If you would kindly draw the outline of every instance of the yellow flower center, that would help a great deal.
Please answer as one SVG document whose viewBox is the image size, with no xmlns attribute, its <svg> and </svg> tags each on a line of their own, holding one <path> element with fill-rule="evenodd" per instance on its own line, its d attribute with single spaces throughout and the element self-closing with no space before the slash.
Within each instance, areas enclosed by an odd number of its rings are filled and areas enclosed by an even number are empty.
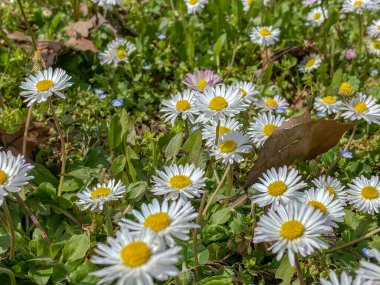
<svg viewBox="0 0 380 285">
<path fill-rule="evenodd" d="M 377 31 L 378 29 L 380 32 L 380 25 L 378 25 L 377 27 Z"/>
<path fill-rule="evenodd" d="M 239 92 L 240 91 L 242 95 L 240 96 L 243 98 L 247 96 L 247 94 L 246 90 L 242 89 L 244 88 L 239 88 Z"/>
<path fill-rule="evenodd" d="M 200 90 L 202 90 L 206 87 L 207 83 L 206 80 L 203 79 L 199 81 L 196 85 Z"/>
<path fill-rule="evenodd" d="M 175 105 L 176 110 L 185 111 L 189 109 L 190 109 L 190 102 L 187 100 L 179 100 L 178 102 L 177 100 L 176 107 Z"/>
<path fill-rule="evenodd" d="M 363 3 L 362 1 L 356 1 L 352 4 L 356 7 L 361 7 Z"/>
<path fill-rule="evenodd" d="M 198 0 L 189 0 L 189 2 L 191 5 L 195 5 L 200 1 Z"/>
<path fill-rule="evenodd" d="M 326 208 L 323 203 L 316 201 L 312 200 L 310 201 L 306 204 L 313 206 L 314 208 L 320 210 L 324 215 L 326 212 Z"/>
<path fill-rule="evenodd" d="M 8 176 L 4 171 L 0 169 L 0 185 L 4 185 L 7 181 L 8 180 Z"/>
<path fill-rule="evenodd" d="M 37 90 L 41 92 L 45 92 L 49 90 L 54 84 L 55 83 L 51 80 L 43 80 L 39 81 L 36 85 Z"/>
<path fill-rule="evenodd" d="M 125 265 L 129 267 L 137 267 L 141 265 L 146 263 L 149 259 L 151 254 L 150 250 L 146 243 L 141 241 L 140 241 L 130 243 L 129 244 L 122 248 L 121 253 L 120 251 L 121 258 Z"/>
<path fill-rule="evenodd" d="M 169 226 L 171 222 L 168 214 L 164 212 L 160 213 L 153 214 L 147 217 L 144 222 L 144 227 L 149 228 L 157 232 L 159 232 Z"/>
<path fill-rule="evenodd" d="M 326 104 L 333 104 L 337 102 L 337 99 L 335 97 L 331 96 L 325 96 L 327 97 L 323 97 L 322 101 Z"/>
<path fill-rule="evenodd" d="M 176 175 L 171 177 L 169 183 L 171 187 L 178 189 L 182 189 L 189 185 L 191 182 L 190 178 L 188 176 L 182 175 Z"/>
<path fill-rule="evenodd" d="M 267 107 L 276 108 L 278 104 L 276 100 L 271 98 L 270 98 L 266 100 L 265 103 L 265 104 Z"/>
<path fill-rule="evenodd" d="M 228 106 L 228 104 L 226 100 L 223 97 L 219 96 L 215 96 L 210 102 L 209 106 L 211 110 L 213 110 L 220 111 Z"/>
<path fill-rule="evenodd" d="M 293 240 L 302 236 L 304 232 L 304 227 L 302 223 L 296 220 L 290 220 L 286 222 L 284 222 L 281 226 L 280 233 L 282 237 L 288 240 Z"/>
<path fill-rule="evenodd" d="M 125 59 L 127 57 L 126 52 L 125 50 L 121 48 L 122 49 L 118 49 L 117 54 L 117 56 L 121 59 Z"/>
<path fill-rule="evenodd" d="M 250 6 L 253 2 L 253 0 L 247 0 L 247 4 Z"/>
<path fill-rule="evenodd" d="M 264 126 L 262 130 L 265 135 L 266 136 L 268 137 L 272 135 L 273 131 L 276 129 L 276 125 L 272 124 L 268 124 Z"/>
<path fill-rule="evenodd" d="M 306 62 L 305 66 L 306 68 L 310 68 L 310 67 L 314 66 L 316 60 L 314 59 L 316 58 L 311 58 Z"/>
<path fill-rule="evenodd" d="M 263 37 L 271 35 L 272 33 L 269 29 L 265 28 L 263 28 L 260 30 L 259 31 L 260 36 L 265 36 Z"/>
<path fill-rule="evenodd" d="M 91 193 L 91 198 L 94 199 L 99 197 L 100 196 L 107 196 L 112 192 L 110 188 L 106 187 L 100 187 L 96 189 Z"/>
<path fill-rule="evenodd" d="M 283 194 L 287 189 L 287 185 L 282 181 L 278 180 L 269 184 L 268 189 L 268 193 L 273 196 L 279 196 Z"/>
<path fill-rule="evenodd" d="M 371 186 L 367 186 L 362 189 L 361 194 L 363 199 L 377 199 L 379 196 L 379 192 L 375 187 Z"/>
<path fill-rule="evenodd" d="M 345 82 L 341 84 L 339 88 L 339 94 L 342 95 L 348 96 L 352 94 L 353 92 L 353 87 L 349 82 Z"/>
<path fill-rule="evenodd" d="M 225 126 L 220 126 L 219 129 L 219 136 L 223 135 L 224 134 L 232 132 L 232 129 Z"/>
<path fill-rule="evenodd" d="M 326 189 L 324 189 L 330 193 L 330 194 L 334 196 L 335 199 L 336 195 L 336 191 L 331 187 L 326 187 Z"/>
<path fill-rule="evenodd" d="M 354 107 L 354 108 L 358 113 L 362 113 L 366 111 L 368 108 L 366 104 L 366 103 L 359 101 Z"/>
<path fill-rule="evenodd" d="M 314 14 L 314 20 L 319 20 L 321 18 L 321 14 L 322 13 L 318 12 Z"/>
<path fill-rule="evenodd" d="M 238 145 L 234 142 L 236 141 L 231 140 L 227 140 L 219 144 L 219 148 L 221 152 L 225 153 L 229 153 L 235 150 L 237 146 Z"/>
<path fill-rule="evenodd" d="M 377 50 L 378 49 L 380 49 L 380 40 L 374 40 L 372 43 L 372 47 Z"/>
</svg>

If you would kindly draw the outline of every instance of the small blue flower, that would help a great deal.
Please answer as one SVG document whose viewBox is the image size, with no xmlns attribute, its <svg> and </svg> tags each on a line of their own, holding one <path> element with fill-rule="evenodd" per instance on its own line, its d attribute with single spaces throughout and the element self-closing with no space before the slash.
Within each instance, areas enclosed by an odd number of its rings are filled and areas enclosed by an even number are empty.
<svg viewBox="0 0 380 285">
<path fill-rule="evenodd" d="M 99 95 L 98 93 L 98 98 L 101 99 L 105 99 L 107 96 L 107 94 L 105 93 L 100 93 Z"/>
<path fill-rule="evenodd" d="M 326 112 L 318 112 L 315 114 L 319 117 L 326 117 Z"/>
<path fill-rule="evenodd" d="M 164 40 L 166 37 L 166 35 L 162 34 L 158 34 L 157 37 L 158 40 Z"/>
<path fill-rule="evenodd" d="M 276 113 L 281 114 L 286 112 L 286 108 L 282 107 L 278 107 L 280 108 L 276 108 L 275 111 Z"/>
<path fill-rule="evenodd" d="M 362 251 L 365 257 L 369 258 L 368 254 L 369 250 L 368 248 L 363 248 Z"/>
<path fill-rule="evenodd" d="M 344 158 L 349 158 L 347 159 L 353 158 L 352 152 L 343 150 L 339 151 L 341 152 L 341 156 Z"/>
<path fill-rule="evenodd" d="M 112 105 L 115 107 L 122 107 L 123 105 L 123 99 L 113 99 L 112 101 Z"/>
<path fill-rule="evenodd" d="M 152 66 L 151 68 L 151 65 L 147 64 L 143 66 L 143 69 L 146 70 L 151 70 Z"/>
<path fill-rule="evenodd" d="M 101 89 L 95 88 L 94 87 L 93 92 L 98 95 L 103 93 L 105 92 Z"/>
<path fill-rule="evenodd" d="M 372 75 L 377 75 L 378 74 L 378 70 L 376 69 L 372 69 L 371 72 Z"/>
<path fill-rule="evenodd" d="M 379 257 L 380 253 L 375 249 L 373 249 L 363 248 L 362 251 L 365 257 L 368 258 L 375 258 L 377 259 Z"/>
</svg>

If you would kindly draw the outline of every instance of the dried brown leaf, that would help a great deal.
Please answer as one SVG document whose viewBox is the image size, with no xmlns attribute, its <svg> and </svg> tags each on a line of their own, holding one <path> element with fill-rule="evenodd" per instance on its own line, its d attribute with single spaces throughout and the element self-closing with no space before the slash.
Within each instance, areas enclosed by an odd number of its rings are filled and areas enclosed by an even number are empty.
<svg viewBox="0 0 380 285">
<path fill-rule="evenodd" d="M 75 50 L 80 51 L 89 51 L 96 52 L 98 51 L 96 47 L 92 41 L 84 38 L 75 38 L 71 37 L 65 42 L 65 46 L 66 46 Z"/>
<path fill-rule="evenodd" d="M 92 17 L 90 20 L 86 21 L 80 21 L 69 24 L 66 28 L 66 33 L 71 37 L 80 37 L 87 38 L 89 35 L 90 30 L 94 27 L 95 22 L 94 21 Z"/>
</svg>

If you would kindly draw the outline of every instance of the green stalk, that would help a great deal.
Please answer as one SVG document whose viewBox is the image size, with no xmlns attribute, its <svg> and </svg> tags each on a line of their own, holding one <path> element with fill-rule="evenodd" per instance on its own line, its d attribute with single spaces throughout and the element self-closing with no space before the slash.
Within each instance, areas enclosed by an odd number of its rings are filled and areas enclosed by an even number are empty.
<svg viewBox="0 0 380 285">
<path fill-rule="evenodd" d="M 15 231 L 12 219 L 5 199 L 4 198 L 3 205 L 3 210 L 5 217 L 7 221 L 10 237 L 10 254 L 9 259 L 12 260 L 14 259 L 15 251 Z"/>
<path fill-rule="evenodd" d="M 301 285 L 306 285 L 306 283 L 301 269 L 298 257 L 298 254 L 295 254 L 295 263 L 297 271 L 298 278 L 300 282 Z"/>
<path fill-rule="evenodd" d="M 16 280 L 14 275 L 12 271 L 8 269 L 4 268 L 0 268 L 0 274 L 5 274 L 9 276 L 10 280 L 10 284 L 12 285 L 16 285 Z"/>
<path fill-rule="evenodd" d="M 105 203 L 104 208 L 104 213 L 106 220 L 106 227 L 107 235 L 113 237 L 114 235 L 113 229 L 112 222 L 108 205 L 109 204 Z"/>
<path fill-rule="evenodd" d="M 25 12 L 23 8 L 22 2 L 21 0 L 17 0 L 17 2 L 21 12 L 23 18 L 29 34 L 31 38 L 32 43 L 32 47 L 35 52 L 37 49 L 36 39 L 35 38 L 29 23 L 26 16 Z"/>
<path fill-rule="evenodd" d="M 230 196 L 233 185 L 233 163 L 230 167 L 229 171 L 229 175 L 227 177 L 227 182 L 226 197 Z M 228 203 L 228 199 L 227 201 L 226 199 L 223 205 L 223 207 L 226 207 Z"/>
</svg>

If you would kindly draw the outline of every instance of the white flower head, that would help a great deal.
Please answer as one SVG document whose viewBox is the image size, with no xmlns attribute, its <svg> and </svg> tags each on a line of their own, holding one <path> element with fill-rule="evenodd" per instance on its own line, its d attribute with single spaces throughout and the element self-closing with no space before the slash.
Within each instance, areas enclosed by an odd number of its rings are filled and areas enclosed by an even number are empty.
<svg viewBox="0 0 380 285">
<path fill-rule="evenodd" d="M 24 103 L 28 102 L 28 106 L 32 105 L 32 104 L 46 101 L 49 97 L 55 94 L 64 100 L 66 97 L 61 91 L 66 88 L 71 86 L 73 84 L 69 81 L 71 78 L 64 70 L 59 68 L 53 70 L 50 66 L 47 70 L 40 71 L 35 74 L 28 77 L 21 83 L 20 88 L 24 90 L 19 94 L 25 98 Z"/>
<path fill-rule="evenodd" d="M 355 280 L 348 274 L 345 272 L 341 272 L 340 279 L 334 271 L 330 271 L 329 274 L 329 280 L 323 279 L 325 278 L 320 278 L 320 281 L 321 285 L 371 285 L 367 283 L 362 283 L 361 279 L 359 278 L 355 278 Z"/>
<path fill-rule="evenodd" d="M 89 209 L 92 211 L 102 211 L 104 204 L 110 202 L 108 201 L 113 201 L 121 199 L 126 190 L 125 186 L 123 185 L 121 181 L 116 182 L 114 179 L 108 181 L 108 183 L 102 183 L 104 184 L 99 183 L 91 189 L 88 188 L 82 192 L 78 193 L 77 196 L 79 200 L 75 203 L 81 207 L 83 211 Z"/>
<path fill-rule="evenodd" d="M 241 0 L 243 5 L 243 10 L 246 12 L 248 12 L 251 6 L 252 6 L 253 0 Z"/>
<path fill-rule="evenodd" d="M 250 124 L 248 133 L 252 141 L 253 141 L 257 148 L 262 147 L 266 140 L 271 136 L 275 129 L 281 126 L 285 119 L 279 115 L 274 115 L 270 112 L 265 112 L 263 113 L 259 113 L 257 118 Z"/>
<path fill-rule="evenodd" d="M 278 28 L 274 28 L 271 26 L 258 26 L 260 27 L 256 27 L 252 28 L 250 36 L 252 42 L 264 47 L 265 46 L 271 46 L 275 44 L 279 39 L 280 34 L 280 30 Z"/>
<path fill-rule="evenodd" d="M 379 56 L 380 54 L 380 36 L 379 38 L 375 38 L 369 39 L 367 41 L 367 45 L 369 53 Z"/>
<path fill-rule="evenodd" d="M 303 194 L 298 191 L 308 186 L 302 179 L 302 178 L 295 169 L 288 169 L 286 165 L 278 169 L 272 168 L 264 173 L 259 178 L 260 182 L 256 183 L 251 186 L 254 190 L 258 191 L 258 193 L 253 195 L 252 199 L 254 203 L 256 203 L 261 207 L 269 205 L 274 205 L 275 207 L 281 204 L 287 204 L 293 201 L 298 201 L 302 199 Z"/>
<path fill-rule="evenodd" d="M 263 111 L 275 111 L 278 109 L 286 109 L 289 105 L 286 100 L 286 99 L 278 95 L 273 96 L 275 97 L 264 97 L 259 101 L 256 103 L 255 103 L 258 109 L 260 109 Z"/>
<path fill-rule="evenodd" d="M 214 120 L 210 120 L 212 121 L 208 124 L 205 124 L 203 129 L 202 130 L 202 138 L 206 141 L 205 145 L 209 147 L 215 145 L 216 137 L 216 132 L 218 124 L 218 122 Z M 240 130 L 242 126 L 238 121 L 233 118 L 229 117 L 220 120 L 219 133 L 218 135 L 219 137 L 227 133 L 230 133 L 234 131 Z"/>
<path fill-rule="evenodd" d="M 186 85 L 194 90 L 198 91 L 202 91 L 207 87 L 215 86 L 216 85 L 221 82 L 222 79 L 216 74 L 211 70 L 207 69 L 205 70 L 197 70 L 192 73 L 190 73 L 186 74 L 184 81 L 181 81 Z"/>
<path fill-rule="evenodd" d="M 196 115 L 199 113 L 195 107 L 195 95 L 193 90 L 187 90 L 171 95 L 171 99 L 161 101 L 164 107 L 160 111 L 164 113 L 163 117 L 165 117 L 165 122 L 170 121 L 173 126 L 179 116 L 184 121 L 189 119 L 192 124 L 195 120 L 194 115 Z"/>
<path fill-rule="evenodd" d="M 239 93 L 242 99 L 245 103 L 249 104 L 256 100 L 257 99 L 253 97 L 258 94 L 260 93 L 256 90 L 256 86 L 253 83 L 244 81 L 239 81 L 232 85 L 233 88 L 239 90 Z"/>
<path fill-rule="evenodd" d="M 356 97 L 352 99 L 349 103 L 344 103 L 342 109 L 345 111 L 341 114 L 343 118 L 351 120 L 351 121 L 363 119 L 368 123 L 374 123 L 380 125 L 380 105 L 376 103 L 376 100 L 372 96 L 368 96 L 362 93 L 358 93 Z"/>
<path fill-rule="evenodd" d="M 205 181 L 208 179 L 204 177 L 205 172 L 201 169 L 196 167 L 192 164 L 188 164 L 184 165 L 173 165 L 164 168 L 164 171 L 157 171 L 157 176 L 153 176 L 152 180 L 154 185 L 153 189 L 151 191 L 156 195 L 166 195 L 165 200 L 175 200 L 179 199 L 187 202 L 187 200 L 196 197 L 200 197 L 201 193 L 203 193 L 203 189 L 205 186 Z"/>
<path fill-rule="evenodd" d="M 376 38 L 379 38 L 380 36 L 380 20 L 374 20 L 371 25 L 367 28 L 367 32 L 369 36 Z"/>
<path fill-rule="evenodd" d="M 198 214 L 190 202 L 183 202 L 182 200 L 174 201 L 169 205 L 167 200 L 164 200 L 161 205 L 157 199 L 154 199 L 151 204 L 146 205 L 144 202 L 141 207 L 141 211 L 133 210 L 133 214 L 138 221 L 138 223 L 128 219 L 122 219 L 122 221 L 119 225 L 135 232 L 140 232 L 144 229 L 148 228 L 155 232 L 160 238 L 164 239 L 165 243 L 170 247 L 175 246 L 175 239 L 183 240 L 184 241 L 189 239 L 190 228 L 191 229 L 197 226 L 190 222 L 198 216 Z"/>
<path fill-rule="evenodd" d="M 148 229 L 144 229 L 138 234 L 131 234 L 126 227 L 122 227 L 116 234 L 116 238 L 108 237 L 107 240 L 108 245 L 104 244 L 99 244 L 95 250 L 96 255 L 91 258 L 92 263 L 104 266 L 104 268 L 89 274 L 102 278 L 97 284 L 110 284 L 117 280 L 116 284 L 123 284 L 130 285 L 134 284 L 149 285 L 154 285 L 153 278 L 162 281 L 166 280 L 171 276 L 175 276 L 179 274 L 179 270 L 176 268 L 176 264 L 179 260 L 179 253 L 182 248 L 177 246 L 167 249 L 155 246 L 156 234 L 152 231 Z"/>
<path fill-rule="evenodd" d="M 298 66 L 300 72 L 304 73 L 308 73 L 316 69 L 321 65 L 322 61 L 322 57 L 319 55 L 315 54 L 311 54 L 311 55 L 304 57 L 304 58 L 300 63 Z"/>
<path fill-rule="evenodd" d="M 341 110 L 342 102 L 343 101 L 338 100 L 337 97 L 333 96 L 326 96 L 322 97 L 317 97 L 315 98 L 314 107 L 316 111 L 326 113 L 329 115 L 336 113 L 337 113 Z"/>
<path fill-rule="evenodd" d="M 211 155 L 215 156 L 216 160 L 221 160 L 225 164 L 241 163 L 244 159 L 242 154 L 247 153 L 251 150 L 252 146 L 250 142 L 249 136 L 245 134 L 241 131 L 232 131 L 221 136 L 218 140 L 218 145 L 214 145 L 214 146 L 211 150 Z"/>
<path fill-rule="evenodd" d="M 373 0 L 344 0 L 342 8 L 342 10 L 344 13 L 348 13 L 353 12 L 359 14 L 363 13 L 364 9 L 368 9 L 372 8 L 371 1 Z"/>
<path fill-rule="evenodd" d="M 102 65 L 111 64 L 115 65 L 116 66 L 121 62 L 129 62 L 130 55 L 136 50 L 136 46 L 131 42 L 125 39 L 121 38 L 117 38 L 108 44 L 105 51 L 101 52 L 99 55 L 100 61 Z"/>
<path fill-rule="evenodd" d="M 112 7 L 120 4 L 121 2 L 121 0 L 92 0 L 92 2 L 93 2 L 99 6 L 104 7 L 108 9 L 112 8 Z"/>
<path fill-rule="evenodd" d="M 193 14 L 199 12 L 203 10 L 205 6 L 206 5 L 208 4 L 208 0 L 185 0 L 186 6 L 187 6 L 187 10 L 189 14 Z"/>
<path fill-rule="evenodd" d="M 315 186 L 316 188 L 321 189 L 328 192 L 329 194 L 334 196 L 334 199 L 338 200 L 342 205 L 346 205 L 347 195 L 345 188 L 338 179 L 329 176 L 323 175 L 319 177 L 312 180 L 312 182 Z"/>
<path fill-rule="evenodd" d="M 274 242 L 274 244 L 268 249 L 277 254 L 277 260 L 281 260 L 286 250 L 288 251 L 288 256 L 290 264 L 294 267 L 295 263 L 295 255 L 299 254 L 304 257 L 308 256 L 318 249 L 327 249 L 328 245 L 320 239 L 321 235 L 329 232 L 333 229 L 326 225 L 326 220 L 321 211 L 317 210 L 310 206 L 304 204 L 299 206 L 296 202 L 292 202 L 286 205 L 280 205 L 270 208 L 268 214 L 262 216 L 255 230 L 256 235 L 253 239 L 254 243 L 265 242 Z"/>
<path fill-rule="evenodd" d="M 35 167 L 29 163 L 27 163 L 22 155 L 18 155 L 17 157 L 13 156 L 11 152 L 0 151 L 0 206 L 2 205 L 5 197 L 10 193 L 16 193 L 20 191 L 22 186 L 27 185 L 30 180 L 34 178 L 33 176 L 29 176 L 29 171 Z"/>
<path fill-rule="evenodd" d="M 196 107 L 200 114 L 196 121 L 206 123 L 211 119 L 219 120 L 220 119 L 224 119 L 227 117 L 232 117 L 236 115 L 240 112 L 246 109 L 247 105 L 243 102 L 239 93 L 239 90 L 235 89 L 232 86 L 219 85 L 212 87 L 206 87 L 202 93 L 197 92 L 197 98 Z"/>
<path fill-rule="evenodd" d="M 380 182 L 378 176 L 371 176 L 370 180 L 362 176 L 355 178 L 352 182 L 352 184 L 348 184 L 349 189 L 348 192 L 348 200 L 351 205 L 360 211 L 365 212 L 369 214 L 374 214 L 380 212 Z"/>
<path fill-rule="evenodd" d="M 319 210 L 323 213 L 327 220 L 327 224 L 333 227 L 338 227 L 337 222 L 343 222 L 345 214 L 344 209 L 342 205 L 338 200 L 334 200 L 334 196 L 328 192 L 322 189 L 316 189 L 311 188 L 304 193 L 303 201 L 301 201 L 307 205 L 312 205 L 315 209 Z"/>
<path fill-rule="evenodd" d="M 328 16 L 328 12 L 327 10 L 320 7 L 318 7 L 311 10 L 308 15 L 307 18 L 310 23 L 315 26 L 319 26 L 325 21 Z"/>
<path fill-rule="evenodd" d="M 377 264 L 368 262 L 363 260 L 360 262 L 360 266 L 358 270 L 356 270 L 357 277 L 363 279 L 361 280 L 365 280 L 365 282 L 360 284 L 371 285 L 379 285 L 380 283 L 380 252 L 376 249 L 372 249 L 374 250 L 370 250 L 373 252 L 373 256 L 377 262 Z"/>
</svg>

